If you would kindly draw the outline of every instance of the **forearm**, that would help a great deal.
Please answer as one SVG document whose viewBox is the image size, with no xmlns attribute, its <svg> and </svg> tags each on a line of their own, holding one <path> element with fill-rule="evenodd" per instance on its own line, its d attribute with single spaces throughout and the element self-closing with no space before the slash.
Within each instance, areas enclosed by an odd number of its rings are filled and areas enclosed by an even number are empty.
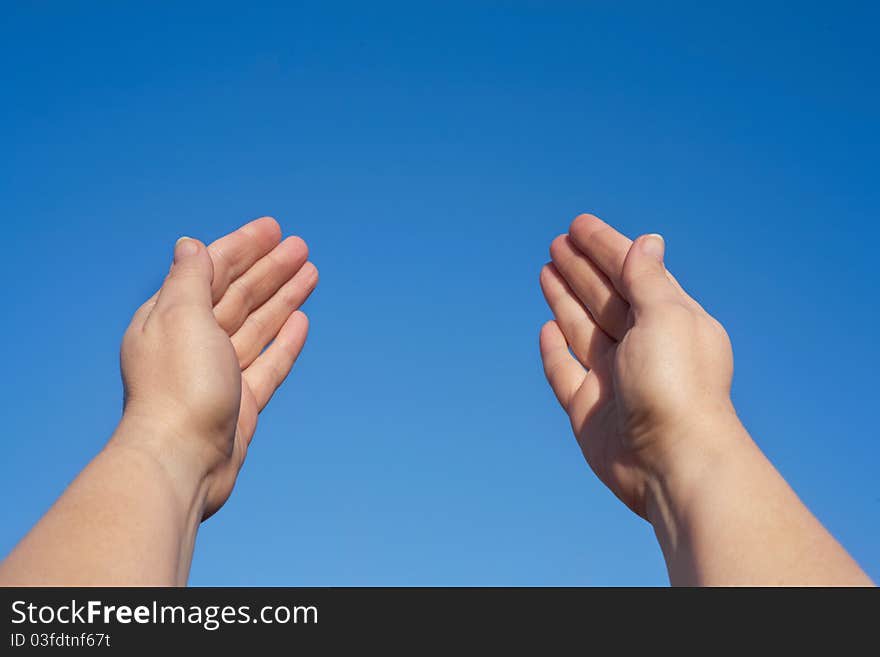
<svg viewBox="0 0 880 657">
<path fill-rule="evenodd" d="M 123 423 L 106 446 L 79 475 L 45 515 L 0 566 L 0 585 L 184 585 L 188 575 L 196 533 L 204 511 L 205 488 L 204 479 L 184 470 L 185 465 L 172 465 L 152 448 L 154 438 L 140 433 L 145 430 Z"/>
<path fill-rule="evenodd" d="M 654 479 L 648 497 L 648 515 L 663 550 L 672 585 L 870 585 L 871 581 L 840 545 L 810 512 L 758 448 L 736 418 L 731 416 L 711 427 L 712 435 L 703 436 L 704 452 L 688 458 L 677 458 L 677 464 L 667 469 Z"/>
</svg>

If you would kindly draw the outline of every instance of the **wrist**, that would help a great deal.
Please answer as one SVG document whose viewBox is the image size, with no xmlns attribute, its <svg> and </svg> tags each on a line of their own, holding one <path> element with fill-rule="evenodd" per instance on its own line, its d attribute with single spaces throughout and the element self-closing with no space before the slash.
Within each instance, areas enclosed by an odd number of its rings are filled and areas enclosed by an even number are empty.
<svg viewBox="0 0 880 657">
<path fill-rule="evenodd" d="M 152 472 L 160 486 L 164 486 L 172 493 L 183 516 L 189 520 L 200 522 L 204 514 L 208 488 L 209 473 L 204 460 L 197 452 L 195 445 L 200 444 L 190 436 L 183 436 L 173 427 L 135 412 L 126 411 L 103 451 L 118 454 L 124 454 L 126 458 L 137 461 L 139 466 Z"/>
<path fill-rule="evenodd" d="M 708 489 L 713 486 L 720 472 L 740 456 L 752 451 L 753 443 L 731 405 L 729 409 L 695 416 L 692 421 L 657 442 L 665 446 L 663 455 L 656 462 L 646 480 L 645 499 L 646 518 L 652 524 L 666 552 L 667 544 L 674 549 L 694 502 L 704 497 Z"/>
</svg>

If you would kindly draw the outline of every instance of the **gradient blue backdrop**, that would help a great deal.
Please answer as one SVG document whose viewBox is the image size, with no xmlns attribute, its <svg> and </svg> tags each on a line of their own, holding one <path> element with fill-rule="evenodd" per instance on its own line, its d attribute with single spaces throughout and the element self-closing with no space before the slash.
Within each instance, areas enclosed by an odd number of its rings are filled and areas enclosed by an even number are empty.
<svg viewBox="0 0 880 657">
<path fill-rule="evenodd" d="M 107 439 L 120 413 L 118 343 L 132 311 L 159 284 L 180 233 L 211 240 L 254 217 L 270 213 L 309 243 L 322 280 L 307 308 L 313 331 L 291 378 L 265 413 L 233 499 L 200 532 L 190 582 L 205 584 L 664 584 L 666 570 L 649 526 L 618 503 L 591 475 L 542 376 L 537 350 L 537 330 L 548 317 L 536 280 L 550 241 L 578 212 L 595 211 L 631 235 L 655 230 L 667 236 L 669 267 L 730 331 L 736 351 L 735 402 L 755 438 L 805 500 L 875 579 L 880 577 L 877 399 L 878 169 L 877 11 L 849 3 L 732 3 L 722 10 L 704 4 L 501 2 L 258 5 L 254 4 L 4 3 L 0 35 L 0 213 L 3 229 L 3 455 L 0 464 L 0 551 L 7 552 Z"/>
</svg>

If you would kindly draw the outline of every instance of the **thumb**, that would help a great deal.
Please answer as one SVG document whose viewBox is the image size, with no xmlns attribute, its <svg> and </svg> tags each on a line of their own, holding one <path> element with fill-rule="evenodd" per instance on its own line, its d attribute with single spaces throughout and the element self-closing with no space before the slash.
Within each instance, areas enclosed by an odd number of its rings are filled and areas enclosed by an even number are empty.
<svg viewBox="0 0 880 657">
<path fill-rule="evenodd" d="M 198 240 L 187 237 L 180 237 L 175 244 L 173 264 L 160 292 L 157 302 L 158 307 L 177 304 L 212 307 L 212 296 L 211 287 L 213 276 L 213 262 L 204 245 Z"/>
<path fill-rule="evenodd" d="M 636 311 L 661 301 L 668 300 L 674 294 L 674 288 L 667 274 L 664 263 L 665 241 L 660 234 L 649 234 L 638 237 L 631 246 L 624 263 L 622 277 L 625 297 Z"/>
</svg>

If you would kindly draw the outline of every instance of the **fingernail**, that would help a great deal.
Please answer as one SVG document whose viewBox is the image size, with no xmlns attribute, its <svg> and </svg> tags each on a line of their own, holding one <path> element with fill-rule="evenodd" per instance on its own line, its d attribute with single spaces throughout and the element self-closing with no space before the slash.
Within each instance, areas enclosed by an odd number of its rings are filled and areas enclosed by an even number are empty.
<svg viewBox="0 0 880 657">
<path fill-rule="evenodd" d="M 665 248 L 665 242 L 663 236 L 655 233 L 645 236 L 641 243 L 641 247 L 644 253 L 662 262 L 663 260 Z"/>
<path fill-rule="evenodd" d="M 198 245 L 193 239 L 186 236 L 182 236 L 175 242 L 174 255 L 175 261 L 183 257 L 194 255 L 198 250 Z"/>
</svg>

